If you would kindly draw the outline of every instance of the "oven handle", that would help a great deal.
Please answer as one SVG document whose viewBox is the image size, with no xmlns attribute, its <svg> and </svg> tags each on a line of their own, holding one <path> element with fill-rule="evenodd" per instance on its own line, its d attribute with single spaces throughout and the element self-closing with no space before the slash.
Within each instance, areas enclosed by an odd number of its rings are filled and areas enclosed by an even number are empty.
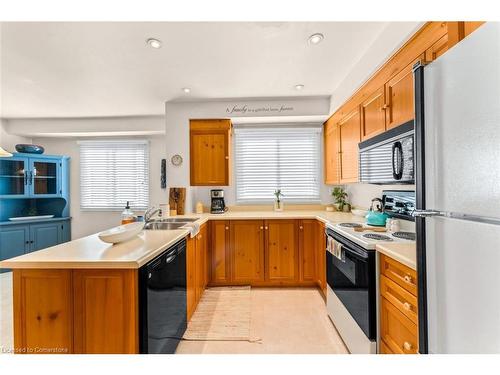
<svg viewBox="0 0 500 375">
<path fill-rule="evenodd" d="M 332 238 L 334 242 L 340 244 L 344 253 L 352 254 L 354 256 L 358 258 L 364 259 L 368 259 L 368 255 L 364 253 L 362 253 L 358 251 L 354 248 L 350 247 L 344 243 L 339 241 L 334 237 L 328 235 L 328 237 Z M 327 251 L 331 252 L 333 254 L 331 250 L 327 248 Z"/>
</svg>

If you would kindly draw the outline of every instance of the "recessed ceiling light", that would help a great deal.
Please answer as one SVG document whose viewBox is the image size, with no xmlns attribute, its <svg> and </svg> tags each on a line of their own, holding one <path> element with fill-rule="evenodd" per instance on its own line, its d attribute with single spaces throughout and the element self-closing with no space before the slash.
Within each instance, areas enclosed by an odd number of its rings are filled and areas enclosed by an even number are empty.
<svg viewBox="0 0 500 375">
<path fill-rule="evenodd" d="M 304 85 L 302 84 L 297 84 L 296 86 L 295 84 L 295 89 L 299 91 L 303 89 L 304 89 Z"/>
<path fill-rule="evenodd" d="M 189 94 L 191 91 L 192 90 L 188 87 L 183 88 L 182 90 L 185 94 Z"/>
<path fill-rule="evenodd" d="M 160 40 L 154 38 L 150 38 L 145 42 L 151 47 L 157 49 L 161 48 L 162 44 Z"/>
<path fill-rule="evenodd" d="M 324 39 L 324 35 L 320 33 L 315 33 L 310 36 L 308 40 L 310 44 L 318 44 Z"/>
</svg>

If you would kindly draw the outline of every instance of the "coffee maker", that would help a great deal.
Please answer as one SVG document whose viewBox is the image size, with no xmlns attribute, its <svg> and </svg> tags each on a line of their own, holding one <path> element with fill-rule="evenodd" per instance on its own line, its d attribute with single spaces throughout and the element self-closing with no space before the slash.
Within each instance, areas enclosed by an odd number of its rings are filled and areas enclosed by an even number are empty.
<svg viewBox="0 0 500 375">
<path fill-rule="evenodd" d="M 211 211 L 209 211 L 213 214 L 218 214 L 223 213 L 227 211 L 227 207 L 225 206 L 224 195 L 224 191 L 221 189 L 214 189 L 212 190 L 211 191 Z"/>
</svg>

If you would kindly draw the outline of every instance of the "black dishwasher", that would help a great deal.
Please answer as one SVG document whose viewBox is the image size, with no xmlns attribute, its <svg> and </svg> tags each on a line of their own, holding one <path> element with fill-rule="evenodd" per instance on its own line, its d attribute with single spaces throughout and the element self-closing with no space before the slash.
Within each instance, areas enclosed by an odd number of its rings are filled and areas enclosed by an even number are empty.
<svg viewBox="0 0 500 375">
<path fill-rule="evenodd" d="M 140 334 L 140 352 L 144 354 L 164 354 L 175 353 L 176 348 L 187 327 L 186 271 L 186 240 L 184 239 L 167 249 L 163 253 L 140 268 L 139 273 L 139 290 L 140 310 L 139 314 L 140 324 L 139 328 Z"/>
</svg>

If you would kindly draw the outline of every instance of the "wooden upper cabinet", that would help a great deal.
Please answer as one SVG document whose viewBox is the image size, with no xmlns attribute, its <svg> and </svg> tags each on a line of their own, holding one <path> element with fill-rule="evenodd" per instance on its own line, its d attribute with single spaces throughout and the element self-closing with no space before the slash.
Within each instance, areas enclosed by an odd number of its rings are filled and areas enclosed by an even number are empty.
<svg viewBox="0 0 500 375">
<path fill-rule="evenodd" d="M 190 184 L 193 186 L 225 186 L 229 185 L 229 160 L 230 150 L 231 120 L 190 120 Z"/>
<path fill-rule="evenodd" d="M 359 108 L 356 108 L 345 116 L 339 123 L 340 135 L 340 166 L 341 164 L 340 173 L 340 183 L 349 183 L 358 181 L 358 145 L 360 141 L 360 117 Z"/>
<path fill-rule="evenodd" d="M 317 220 L 313 219 L 299 220 L 299 271 L 300 281 L 316 281 L 316 257 L 315 255 L 317 240 L 316 224 Z"/>
<path fill-rule="evenodd" d="M 71 270 L 13 270 L 14 346 L 19 353 L 40 353 L 58 354 L 73 353 L 73 296 Z"/>
<path fill-rule="evenodd" d="M 232 256 L 232 281 L 235 283 L 248 283 L 264 280 L 264 222 L 261 220 L 236 220 L 230 222 L 230 249 Z"/>
<path fill-rule="evenodd" d="M 386 108 L 385 103 L 385 96 L 384 87 L 381 87 L 361 104 L 361 140 L 365 140 L 382 133 L 386 130 L 386 119 L 385 112 Z"/>
<path fill-rule="evenodd" d="M 138 283 L 137 270 L 111 269 L 80 269 L 73 271 L 74 295 L 74 352 L 90 354 L 111 354 L 115 353 L 128 354 L 138 353 L 139 348 L 138 311 Z"/>
<path fill-rule="evenodd" d="M 270 220 L 265 222 L 267 250 L 266 269 L 266 278 L 270 281 L 293 282 L 298 280 L 298 241 L 296 228 L 297 224 L 295 220 Z"/>
<path fill-rule="evenodd" d="M 425 62 L 429 63 L 435 60 L 443 54 L 449 49 L 449 39 L 448 34 L 447 34 L 442 37 L 435 43 L 429 48 L 425 51 Z"/>
<path fill-rule="evenodd" d="M 413 119 L 414 119 L 414 94 L 413 71 L 414 61 L 388 81 L 385 86 L 385 92 L 387 104 L 386 117 L 386 129 L 390 129 L 403 124 Z"/>
<path fill-rule="evenodd" d="M 324 176 L 325 184 L 338 184 L 340 181 L 340 135 L 339 126 L 330 119 L 324 124 Z"/>
<path fill-rule="evenodd" d="M 211 230 L 210 254 L 211 254 L 210 266 L 211 274 L 211 282 L 215 284 L 219 283 L 229 283 L 231 279 L 230 270 L 229 232 L 229 221 L 221 220 L 215 220 L 210 222 Z"/>
</svg>

